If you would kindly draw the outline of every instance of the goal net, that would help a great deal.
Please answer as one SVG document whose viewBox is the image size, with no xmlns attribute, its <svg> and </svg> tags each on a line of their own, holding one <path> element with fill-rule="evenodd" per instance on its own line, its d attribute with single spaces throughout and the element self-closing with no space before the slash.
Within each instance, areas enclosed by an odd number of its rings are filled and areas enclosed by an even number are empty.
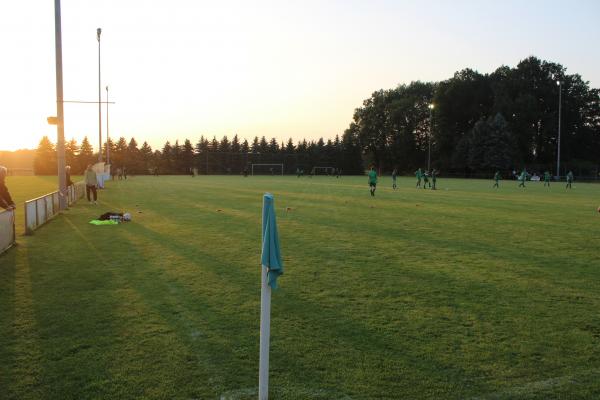
<svg viewBox="0 0 600 400">
<path fill-rule="evenodd" d="M 283 175 L 284 167 L 283 169 L 284 164 L 283 163 L 279 164 L 251 164 L 251 171 L 252 175 Z"/>
</svg>

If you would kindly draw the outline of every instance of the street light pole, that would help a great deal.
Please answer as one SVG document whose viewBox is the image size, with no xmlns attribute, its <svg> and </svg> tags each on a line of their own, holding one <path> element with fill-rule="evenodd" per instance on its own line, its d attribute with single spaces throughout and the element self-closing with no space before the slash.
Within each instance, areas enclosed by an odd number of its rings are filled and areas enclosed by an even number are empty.
<svg viewBox="0 0 600 400">
<path fill-rule="evenodd" d="M 55 45 L 56 79 L 56 96 L 57 116 L 56 120 L 57 124 L 57 156 L 58 178 L 59 202 L 59 209 L 64 210 L 67 206 L 67 191 L 66 182 L 65 159 L 64 126 L 63 101 L 63 79 L 62 56 L 61 10 L 60 0 L 55 0 Z"/>
<path fill-rule="evenodd" d="M 106 160 L 107 164 L 110 164 L 110 149 L 109 128 L 109 115 L 108 111 L 109 105 L 109 92 L 108 94 L 109 88 L 110 87 L 106 86 L 107 99 L 106 106 L 106 127 L 107 133 L 106 138 L 107 136 L 106 155 Z"/>
<path fill-rule="evenodd" d="M 558 129 L 558 136 L 557 147 L 558 145 L 557 154 L 557 170 L 556 175 L 560 180 L 560 162 L 561 140 L 561 123 L 562 101 L 562 84 L 560 80 L 558 80 L 557 83 L 559 90 L 559 96 Z"/>
<path fill-rule="evenodd" d="M 101 43 L 100 39 L 101 35 L 101 28 L 97 28 L 98 53 L 98 92 L 99 122 L 99 162 L 102 162 L 102 144 L 101 123 L 101 62 L 100 64 L 101 58 Z"/>
<path fill-rule="evenodd" d="M 430 120 L 430 126 L 428 138 L 428 154 L 427 171 L 430 171 L 431 153 L 431 140 L 433 125 L 433 116 L 434 104 L 432 103 L 428 106 L 430 110 L 430 117 L 429 122 Z"/>
</svg>

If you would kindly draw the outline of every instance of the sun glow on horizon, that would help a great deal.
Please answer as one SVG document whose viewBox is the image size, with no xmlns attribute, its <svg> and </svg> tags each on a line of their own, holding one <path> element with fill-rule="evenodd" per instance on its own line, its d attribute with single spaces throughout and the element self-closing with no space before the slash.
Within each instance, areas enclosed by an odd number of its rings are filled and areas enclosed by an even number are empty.
<svg viewBox="0 0 600 400">
<path fill-rule="evenodd" d="M 220 2 L 177 0 L 171 2 L 62 0 L 64 100 L 98 101 L 98 44 L 95 30 L 101 26 L 102 97 L 105 101 L 107 84 L 110 90 L 110 138 L 134 137 L 140 145 L 145 141 L 158 150 L 167 141 L 190 139 L 195 144 L 201 136 L 218 138 L 238 136 L 251 141 L 255 136 L 297 141 L 333 138 L 349 126 L 354 111 L 372 92 L 416 80 L 441 81 L 466 67 L 487 73 L 502 65 L 513 65 L 530 55 L 559 62 L 597 87 L 600 83 L 600 56 L 589 52 L 600 38 L 600 29 L 594 18 L 600 6 L 592 1 L 556 12 L 539 0 L 522 4 L 516 0 L 501 3 L 466 1 L 458 5 L 444 1 L 410 2 L 307 1 L 300 3 L 285 3 L 269 0 L 254 2 L 227 0 Z M 56 143 L 56 127 L 48 125 L 45 118 L 56 114 L 55 94 L 54 15 L 53 2 L 21 2 L 5 3 L 2 13 L 26 18 L 6 18 L 0 26 L 0 42 L 10 61 L 0 64 L 2 124 L 0 128 L 0 150 L 35 149 L 43 135 Z M 80 142 L 86 135 L 95 152 L 98 148 L 98 107 L 94 104 L 65 104 L 65 139 Z M 102 138 L 106 139 L 106 106 L 102 106 Z M 511 31 L 505 31 L 505 20 L 511 20 Z M 578 21 L 574 26 L 563 21 Z"/>
</svg>

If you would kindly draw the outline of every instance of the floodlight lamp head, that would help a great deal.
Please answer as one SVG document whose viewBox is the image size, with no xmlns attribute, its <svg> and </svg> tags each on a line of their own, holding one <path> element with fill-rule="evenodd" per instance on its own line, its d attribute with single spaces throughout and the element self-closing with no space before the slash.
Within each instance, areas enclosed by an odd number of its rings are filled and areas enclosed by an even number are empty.
<svg viewBox="0 0 600 400">
<path fill-rule="evenodd" d="M 561 86 L 561 81 L 559 80 L 556 81 L 557 86 Z"/>
<path fill-rule="evenodd" d="M 432 103 L 428 105 L 429 109 L 433 110 L 435 107 L 436 106 Z"/>
<path fill-rule="evenodd" d="M 97 40 L 100 41 L 101 32 L 102 32 L 101 28 L 97 28 Z"/>
</svg>

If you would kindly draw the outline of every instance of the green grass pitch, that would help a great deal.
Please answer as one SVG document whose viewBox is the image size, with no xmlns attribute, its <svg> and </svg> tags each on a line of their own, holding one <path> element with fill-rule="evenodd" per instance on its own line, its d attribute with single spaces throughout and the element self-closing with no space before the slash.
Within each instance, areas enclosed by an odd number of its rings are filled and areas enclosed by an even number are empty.
<svg viewBox="0 0 600 400">
<path fill-rule="evenodd" d="M 500 190 L 492 190 L 492 181 L 438 179 L 438 191 L 414 189 L 414 178 L 399 178 L 399 190 L 392 191 L 390 178 L 380 178 L 375 199 L 369 195 L 366 177 L 208 177 L 160 176 L 109 182 L 95 206 L 82 201 L 28 237 L 23 236 L 22 218 L 18 218 L 19 245 L 0 257 L 0 399 L 252 399 L 257 398 L 260 295 L 260 233 L 262 193 L 274 193 L 285 271 L 272 302 L 270 393 L 272 399 L 499 399 L 600 398 L 600 213 L 600 185 L 576 183 L 570 192 L 555 182 L 550 189 L 532 182 L 523 190 L 513 181 L 502 181 Z M 22 201 L 54 189 L 56 178 L 8 177 L 8 185 L 22 212 Z M 111 210 L 133 212 L 133 222 L 116 226 L 91 226 L 87 221 Z"/>
</svg>

